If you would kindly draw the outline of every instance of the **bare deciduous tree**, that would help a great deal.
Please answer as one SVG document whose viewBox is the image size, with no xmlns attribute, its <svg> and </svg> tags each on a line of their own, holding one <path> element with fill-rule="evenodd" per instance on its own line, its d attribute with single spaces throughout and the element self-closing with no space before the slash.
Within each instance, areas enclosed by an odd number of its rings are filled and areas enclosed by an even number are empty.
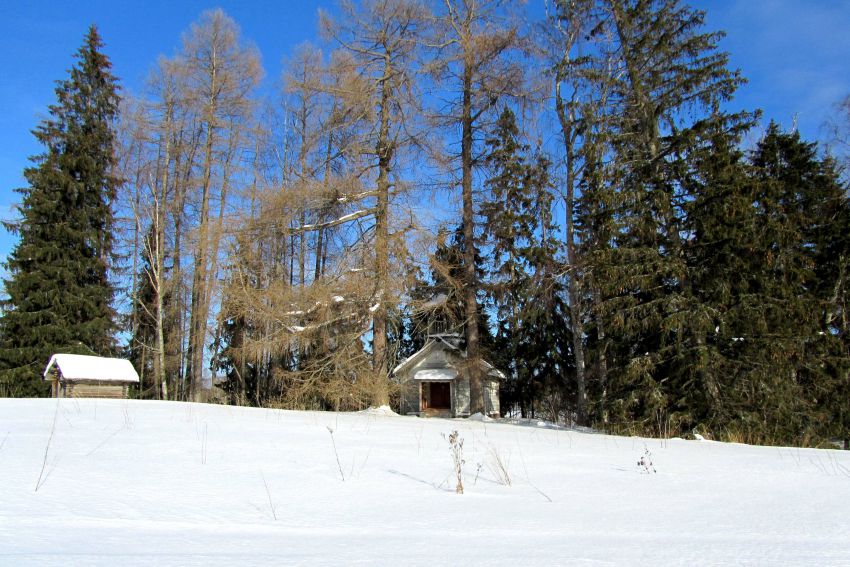
<svg viewBox="0 0 850 567">
<path fill-rule="evenodd" d="M 430 69 L 436 78 L 440 90 L 445 91 L 450 100 L 446 108 L 438 111 L 437 122 L 448 129 L 460 132 L 460 152 L 448 151 L 459 165 L 464 239 L 463 277 L 465 313 L 465 330 L 470 382 L 470 413 L 485 412 L 478 321 L 478 284 L 475 263 L 475 201 L 473 191 L 474 170 L 481 164 L 475 150 L 494 108 L 502 97 L 516 94 L 522 82 L 521 68 L 512 61 L 512 54 L 519 48 L 520 38 L 518 25 L 510 19 L 511 3 L 498 0 L 444 0 L 442 9 L 434 20 L 434 36 L 430 42 L 435 51 Z"/>
<path fill-rule="evenodd" d="M 202 141 L 199 158 L 200 178 L 197 182 L 198 199 L 191 294 L 187 373 L 190 397 L 194 398 L 201 386 L 208 326 L 214 284 L 217 279 L 218 257 L 228 193 L 237 177 L 238 157 L 253 110 L 252 92 L 263 74 L 257 50 L 243 43 L 237 25 L 220 10 L 204 13 L 197 24 L 193 24 L 184 39 L 183 50 L 176 60 L 185 73 L 182 98 L 196 110 Z M 211 215 L 215 197 L 213 193 L 217 193 L 218 214 L 214 219 Z"/>
<path fill-rule="evenodd" d="M 369 113 L 369 122 L 363 134 L 362 146 L 369 159 L 370 174 L 375 183 L 374 230 L 374 303 L 370 308 L 372 315 L 373 362 L 372 367 L 376 388 L 372 397 L 373 406 L 389 404 L 389 379 L 387 333 L 388 306 L 394 303 L 390 278 L 391 195 L 400 188 L 393 171 L 398 161 L 399 152 L 417 144 L 415 113 L 417 106 L 415 66 L 420 33 L 427 12 L 418 0 L 367 0 L 357 4 L 348 1 L 340 2 L 341 14 L 336 21 L 323 13 L 323 28 L 351 58 L 354 69 L 366 89 L 364 102 Z"/>
</svg>

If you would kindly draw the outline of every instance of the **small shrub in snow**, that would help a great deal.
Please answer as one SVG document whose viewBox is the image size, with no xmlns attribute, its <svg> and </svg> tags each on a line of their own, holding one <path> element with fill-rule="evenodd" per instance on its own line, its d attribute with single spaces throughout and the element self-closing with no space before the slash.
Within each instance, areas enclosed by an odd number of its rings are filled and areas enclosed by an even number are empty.
<svg viewBox="0 0 850 567">
<path fill-rule="evenodd" d="M 637 463 L 638 467 L 642 473 L 657 473 L 652 460 L 652 455 L 647 446 L 645 444 L 645 449 L 644 453 Z"/>
<path fill-rule="evenodd" d="M 509 471 L 509 459 L 506 459 L 496 447 L 491 445 L 488 450 L 488 468 L 490 471 L 496 478 L 499 483 L 505 486 L 512 486 L 512 480 Z"/>
<path fill-rule="evenodd" d="M 59 402 L 61 398 L 57 398 L 55 408 L 54 414 L 49 436 L 45 447 L 42 465 L 34 490 L 36 493 L 42 485 L 46 478 L 44 475 L 47 464 L 49 452 L 52 440 L 54 436 L 59 408 Z"/>
<path fill-rule="evenodd" d="M 463 494 L 462 472 L 463 466 L 465 462 L 463 458 L 463 445 L 464 441 L 456 429 L 447 437 L 444 435 L 450 446 L 450 451 L 453 459 L 454 471 L 456 475 L 457 482 L 456 489 L 456 494 Z"/>
<path fill-rule="evenodd" d="M 475 476 L 473 480 L 473 485 L 477 485 L 477 480 L 484 465 L 483 463 L 479 462 L 476 466 L 476 471 Z"/>
<path fill-rule="evenodd" d="M 334 434 L 334 430 L 331 426 L 326 426 L 327 430 L 328 430 L 331 437 L 332 443 L 333 448 L 340 475 L 343 482 L 345 481 L 345 477 L 340 461 L 333 434 Z"/>
<path fill-rule="evenodd" d="M 261 470 L 261 475 L 266 493 L 268 500 L 269 505 L 273 518 L 277 522 L 276 511 L 270 492 L 269 488 L 263 473 Z"/>
</svg>

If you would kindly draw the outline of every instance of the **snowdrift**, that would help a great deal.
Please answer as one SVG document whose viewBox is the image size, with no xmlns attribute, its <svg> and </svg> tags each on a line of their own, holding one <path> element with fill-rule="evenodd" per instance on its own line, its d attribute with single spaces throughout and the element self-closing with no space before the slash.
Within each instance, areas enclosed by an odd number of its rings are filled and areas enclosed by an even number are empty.
<svg viewBox="0 0 850 567">
<path fill-rule="evenodd" d="M 470 564 L 557 565 L 623 564 L 640 565 L 850 565 L 846 536 L 850 528 L 850 453 L 677 440 L 661 441 L 492 422 L 400 417 L 385 409 L 347 414 L 281 411 L 179 403 L 112 400 L 4 400 L 0 400 L 0 565 L 447 565 Z M 455 494 L 454 467 L 446 437 L 455 429 L 464 441 L 463 495 Z M 648 455 L 657 473 L 637 464 Z"/>
</svg>

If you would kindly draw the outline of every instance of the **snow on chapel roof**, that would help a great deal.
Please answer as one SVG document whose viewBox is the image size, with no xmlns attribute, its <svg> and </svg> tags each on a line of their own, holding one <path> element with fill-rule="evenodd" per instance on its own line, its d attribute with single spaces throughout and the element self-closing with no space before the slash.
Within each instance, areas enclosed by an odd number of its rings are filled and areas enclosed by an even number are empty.
<svg viewBox="0 0 850 567">
<path fill-rule="evenodd" d="M 58 368 L 65 380 L 89 380 L 139 383 L 139 377 L 129 360 L 122 359 L 70 354 L 53 354 L 44 372 L 44 378 L 48 379 L 49 374 L 54 365 Z"/>
<path fill-rule="evenodd" d="M 451 368 L 430 368 L 417 371 L 413 377 L 414 380 L 425 381 L 450 381 L 455 379 L 458 375 L 457 369 Z"/>
</svg>

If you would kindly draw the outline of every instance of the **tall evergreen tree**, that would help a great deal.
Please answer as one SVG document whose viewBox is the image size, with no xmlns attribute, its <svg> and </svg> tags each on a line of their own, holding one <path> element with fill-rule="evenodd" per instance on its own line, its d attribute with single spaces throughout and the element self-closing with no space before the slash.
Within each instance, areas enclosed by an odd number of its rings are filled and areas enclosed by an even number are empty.
<svg viewBox="0 0 850 567">
<path fill-rule="evenodd" d="M 119 102 L 117 81 L 111 72 L 111 63 L 101 51 L 103 45 L 96 28 L 91 26 L 67 79 L 59 81 L 55 90 L 57 102 L 49 107 L 49 117 L 32 132 L 45 149 L 23 173 L 29 186 L 17 191 L 23 195 L 19 222 L 6 224 L 21 238 L 5 264 L 10 278 L 4 281 L 7 297 L 3 302 L 3 315 L 0 321 L 0 392 L 9 395 L 36 395 L 46 393 L 39 381 L 43 367 L 54 352 L 71 352 L 108 355 L 114 348 L 115 314 L 111 304 L 114 292 L 108 276 L 112 253 L 112 205 L 118 181 L 112 172 L 115 161 L 113 124 Z"/>
<path fill-rule="evenodd" d="M 689 225 L 685 205 L 692 198 L 687 181 L 693 174 L 690 157 L 720 132 L 732 133 L 748 116 L 726 114 L 718 110 L 720 103 L 729 99 L 742 80 L 736 72 L 728 69 L 728 56 L 716 47 L 722 34 L 703 31 L 704 14 L 677 1 L 608 0 L 597 3 L 595 33 L 609 40 L 595 49 L 602 54 L 596 61 L 596 80 L 604 83 L 605 101 L 594 117 L 609 129 L 604 149 L 591 148 L 600 164 L 587 163 L 583 172 L 590 191 L 583 195 L 581 227 L 600 229 L 604 234 L 582 234 L 582 238 L 602 245 L 587 259 L 588 286 L 596 295 L 595 308 L 608 339 L 599 345 L 618 345 L 604 352 L 610 360 L 605 409 L 617 422 L 653 427 L 681 393 L 687 358 L 700 350 L 707 327 L 699 316 L 700 307 L 692 301 L 684 253 Z M 603 171 L 604 180 L 592 178 Z"/>
<path fill-rule="evenodd" d="M 570 337 L 565 320 L 561 289 L 558 279 L 556 228 L 552 218 L 552 198 L 548 159 L 539 152 L 532 152 L 529 145 L 521 141 L 514 113 L 507 106 L 500 115 L 492 135 L 486 140 L 487 154 L 485 159 L 490 175 L 485 184 L 489 192 L 481 205 L 484 240 L 480 249 L 488 251 L 489 271 L 484 283 L 497 317 L 496 341 L 511 379 L 505 391 L 506 407 L 517 403 L 524 416 L 544 402 L 556 415 L 568 406 L 576 406 L 565 396 L 566 370 L 570 363 L 569 348 L 563 339 Z"/>
<path fill-rule="evenodd" d="M 850 354 L 847 350 L 846 323 L 841 321 L 842 289 L 846 282 L 841 266 L 848 253 L 848 202 L 832 162 L 818 158 L 815 145 L 802 141 L 798 133 L 783 133 L 772 123 L 752 157 L 755 187 L 753 198 L 757 229 L 755 241 L 758 258 L 750 273 L 755 283 L 750 293 L 742 298 L 737 324 L 739 371 L 746 380 L 752 405 L 741 418 L 760 440 L 805 443 L 832 435 L 847 436 L 847 383 L 850 370 Z"/>
<path fill-rule="evenodd" d="M 679 425 L 690 428 L 698 425 L 704 429 L 720 430 L 728 426 L 740 412 L 738 373 L 734 369 L 735 352 L 739 347 L 739 337 L 731 323 L 736 309 L 752 292 L 759 265 L 757 235 L 758 225 L 753 205 L 755 186 L 741 151 L 736 148 L 736 141 L 723 132 L 719 132 L 708 143 L 691 154 L 692 169 L 699 175 L 691 175 L 687 182 L 689 193 L 695 197 L 686 204 L 689 235 L 684 251 L 687 268 L 689 314 L 692 328 L 700 332 L 687 338 L 671 367 L 678 379 L 676 386 L 680 393 L 673 397 L 667 411 Z"/>
</svg>

